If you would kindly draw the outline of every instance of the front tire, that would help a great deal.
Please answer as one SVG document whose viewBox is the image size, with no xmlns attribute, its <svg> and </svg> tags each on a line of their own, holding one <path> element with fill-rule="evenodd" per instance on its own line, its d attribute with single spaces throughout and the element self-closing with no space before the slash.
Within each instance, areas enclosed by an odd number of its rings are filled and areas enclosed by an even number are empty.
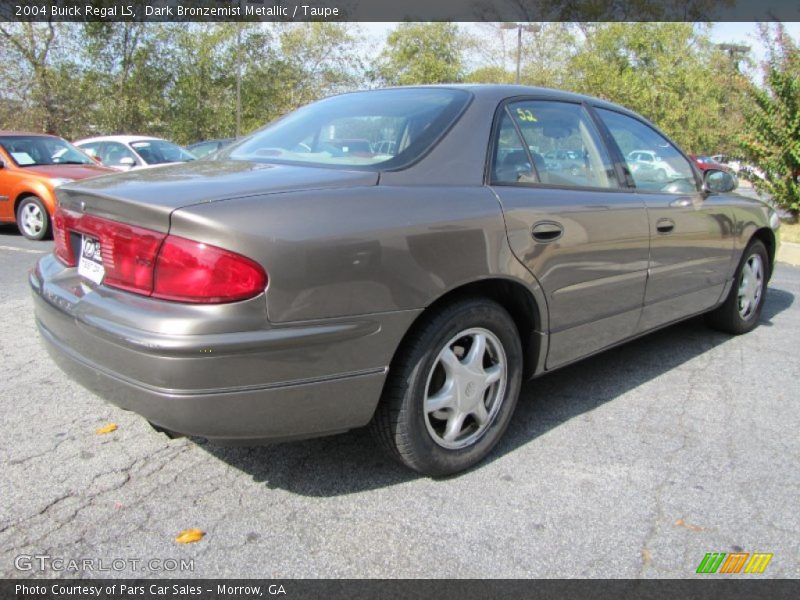
<svg viewBox="0 0 800 600">
<path fill-rule="evenodd" d="M 737 335 L 749 332 L 757 326 L 762 311 L 767 290 L 767 284 L 769 277 L 769 258 L 765 245 L 759 240 L 752 240 L 746 249 L 736 272 L 733 285 L 724 303 L 707 315 L 708 324 L 716 329 L 732 334 Z"/>
<path fill-rule="evenodd" d="M 434 477 L 450 475 L 467 469 L 479 462 L 490 452 L 507 428 L 518 398 L 522 372 L 522 350 L 515 323 L 503 307 L 489 299 L 468 299 L 443 307 L 425 319 L 404 341 L 393 364 L 371 427 L 374 436 L 393 458 L 417 472 Z"/>
<path fill-rule="evenodd" d="M 44 239 L 50 234 L 51 224 L 48 212 L 41 200 L 35 196 L 28 196 L 22 200 L 18 206 L 16 218 L 19 231 L 28 239 L 37 241 Z"/>
</svg>

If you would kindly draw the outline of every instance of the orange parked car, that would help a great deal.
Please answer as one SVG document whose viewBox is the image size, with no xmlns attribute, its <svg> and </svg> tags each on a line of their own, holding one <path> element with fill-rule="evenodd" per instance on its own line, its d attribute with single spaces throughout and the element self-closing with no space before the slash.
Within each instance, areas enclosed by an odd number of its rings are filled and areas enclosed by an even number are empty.
<svg viewBox="0 0 800 600">
<path fill-rule="evenodd" d="M 0 131 L 0 222 L 16 222 L 21 233 L 29 239 L 40 240 L 51 235 L 51 219 L 55 209 L 54 188 L 60 184 L 115 172 L 111 169 L 100 166 L 91 158 L 61 138 L 52 135 L 20 133 Z"/>
</svg>

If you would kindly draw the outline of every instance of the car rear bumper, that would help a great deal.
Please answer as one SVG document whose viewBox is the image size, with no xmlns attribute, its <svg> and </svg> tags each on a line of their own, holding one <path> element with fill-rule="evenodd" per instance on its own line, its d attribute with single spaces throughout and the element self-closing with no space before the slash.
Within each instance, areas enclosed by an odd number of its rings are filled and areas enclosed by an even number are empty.
<svg viewBox="0 0 800 600">
<path fill-rule="evenodd" d="M 155 425 L 178 433 L 205 437 L 223 443 L 253 443 L 325 435 L 368 424 L 377 404 L 393 352 L 417 311 L 401 312 L 334 321 L 320 321 L 273 328 L 265 319 L 258 328 L 253 322 L 260 311 L 266 313 L 263 296 L 247 305 L 201 309 L 166 303 L 87 284 L 49 255 L 30 274 L 37 324 L 50 356 L 72 379 L 121 407 L 139 413 Z M 239 328 L 248 323 L 246 331 L 224 331 L 225 326 Z M 214 319 L 202 311 L 213 311 Z M 149 329 L 135 326 L 143 322 Z"/>
</svg>

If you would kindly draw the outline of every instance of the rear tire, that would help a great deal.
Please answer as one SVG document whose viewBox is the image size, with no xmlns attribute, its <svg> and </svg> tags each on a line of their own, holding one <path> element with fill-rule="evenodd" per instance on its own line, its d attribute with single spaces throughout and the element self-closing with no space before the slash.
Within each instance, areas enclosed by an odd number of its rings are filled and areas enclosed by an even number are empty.
<svg viewBox="0 0 800 600">
<path fill-rule="evenodd" d="M 711 327 L 730 334 L 739 335 L 753 330 L 758 324 L 763 307 L 766 294 L 770 268 L 768 253 L 763 243 L 757 239 L 750 242 L 743 254 L 742 259 L 736 271 L 733 284 L 728 296 L 722 305 L 707 314 L 707 322 Z"/>
<path fill-rule="evenodd" d="M 51 228 L 50 218 L 46 208 L 40 199 L 35 196 L 26 196 L 19 204 L 17 209 L 16 220 L 19 231 L 28 239 L 37 241 L 44 239 L 49 236 Z"/>
<path fill-rule="evenodd" d="M 464 300 L 446 306 L 433 313 L 414 329 L 403 343 L 392 365 L 381 400 L 370 426 L 373 436 L 389 455 L 404 465 L 422 474 L 437 477 L 450 475 L 468 469 L 488 455 L 508 426 L 518 398 L 522 373 L 522 351 L 516 325 L 506 310 L 494 301 L 477 298 Z"/>
</svg>

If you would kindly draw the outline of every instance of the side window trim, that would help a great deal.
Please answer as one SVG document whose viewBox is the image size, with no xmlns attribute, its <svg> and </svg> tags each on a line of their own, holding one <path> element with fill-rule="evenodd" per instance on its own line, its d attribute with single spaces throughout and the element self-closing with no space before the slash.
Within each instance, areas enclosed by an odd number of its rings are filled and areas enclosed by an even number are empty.
<svg viewBox="0 0 800 600">
<path fill-rule="evenodd" d="M 636 190 L 635 182 L 629 170 L 623 154 L 612 134 L 595 109 L 595 105 L 584 102 L 584 108 L 590 116 L 602 139 L 613 162 L 618 181 L 621 185 L 621 190 L 634 191 Z"/>
<path fill-rule="evenodd" d="M 541 178 L 529 147 L 521 130 L 518 124 L 509 110 L 509 103 L 506 103 L 504 107 L 504 113 L 509 119 L 513 126 L 517 136 L 524 150 L 529 162 L 532 172 L 536 179 L 536 182 L 528 182 L 532 184 L 534 183 L 541 184 Z M 499 146 L 499 139 L 498 141 L 498 148 Z"/>
</svg>

